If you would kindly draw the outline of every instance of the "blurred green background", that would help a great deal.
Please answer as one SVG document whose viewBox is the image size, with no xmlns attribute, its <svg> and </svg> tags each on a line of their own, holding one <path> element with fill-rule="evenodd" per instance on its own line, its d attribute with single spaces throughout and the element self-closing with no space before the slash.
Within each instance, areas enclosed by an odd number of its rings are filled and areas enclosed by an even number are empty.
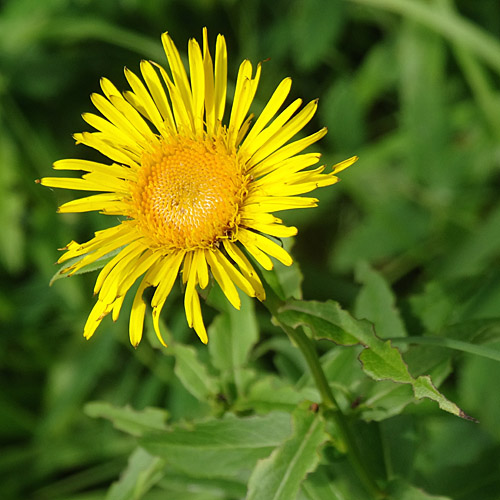
<svg viewBox="0 0 500 500">
<path fill-rule="evenodd" d="M 0 498 L 5 499 L 100 499 L 125 466 L 134 441 L 83 412 L 84 403 L 98 399 L 139 409 L 152 405 L 168 409 L 173 419 L 197 415 L 201 410 L 175 377 L 172 356 L 146 340 L 135 351 L 129 346 L 125 313 L 115 325 L 107 318 L 89 343 L 80 335 L 92 303 L 93 274 L 61 280 L 48 288 L 60 247 L 71 240 L 84 241 L 111 222 L 96 214 L 56 215 L 56 207 L 73 195 L 40 187 L 33 180 L 51 174 L 51 163 L 60 158 L 92 157 L 93 153 L 75 145 L 71 133 L 87 130 L 80 113 L 93 110 L 88 96 L 99 89 L 99 78 L 104 75 L 125 90 L 124 65 L 137 72 L 142 57 L 166 64 L 159 35 L 168 30 L 184 55 L 189 37 L 201 38 L 201 28 L 207 25 L 212 48 L 218 33 L 223 33 L 228 41 L 230 88 L 241 60 L 266 61 L 254 108 L 257 112 L 284 76 L 293 77 L 292 98 L 320 99 L 320 107 L 308 133 L 327 125 L 329 133 L 319 146 L 328 165 L 357 153 L 360 162 L 343 173 L 340 185 L 319 192 L 320 208 L 285 217 L 300 228 L 293 252 L 304 274 L 305 299 L 335 299 L 354 313 L 368 303 L 376 315 L 378 298 L 358 294 L 368 275 L 361 264 L 368 261 L 391 286 L 407 335 L 438 334 L 448 326 L 500 316 L 500 2 L 485 0 L 272 0 L 118 0 L 5 0 L 0 3 L 0 319 L 3 328 L 0 338 Z M 468 423 L 435 409 L 419 415 L 419 404 L 406 411 L 418 434 L 418 446 L 401 451 L 402 460 L 411 462 L 413 481 L 432 492 L 456 499 L 500 499 L 500 363 L 467 354 L 454 357 L 443 391 L 481 424 Z M 187 329 L 178 293 L 164 312 L 173 338 L 198 345 L 194 334 Z M 271 329 L 265 310 L 256 307 L 263 333 Z M 489 347 L 499 349 L 498 331 L 489 329 Z M 270 361 L 271 369 L 286 373 L 285 363 Z M 206 322 L 215 315 L 207 305 Z"/>
</svg>

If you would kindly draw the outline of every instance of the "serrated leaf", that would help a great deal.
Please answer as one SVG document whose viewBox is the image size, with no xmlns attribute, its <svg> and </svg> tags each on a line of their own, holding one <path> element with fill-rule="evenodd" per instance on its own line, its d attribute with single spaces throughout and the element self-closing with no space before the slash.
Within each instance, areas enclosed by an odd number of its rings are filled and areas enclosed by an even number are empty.
<svg viewBox="0 0 500 500">
<path fill-rule="evenodd" d="M 342 333 L 347 336 L 348 343 L 344 345 L 362 344 L 364 348 L 359 357 L 365 373 L 375 380 L 392 380 L 393 382 L 411 385 L 416 399 L 424 397 L 436 401 L 442 409 L 462 418 L 471 419 L 456 405 L 448 400 L 431 384 L 423 377 L 413 378 L 410 373 L 398 349 L 392 346 L 391 341 L 383 341 L 376 335 L 372 325 L 366 321 L 353 318 L 348 312 L 341 309 L 338 303 L 331 301 L 323 302 L 290 300 L 282 307 L 277 315 L 277 320 L 294 328 L 305 326 L 311 329 L 314 339 L 327 339 L 339 344 L 343 337 Z"/>
<path fill-rule="evenodd" d="M 178 425 L 163 433 L 149 433 L 140 438 L 140 443 L 148 452 L 163 458 L 172 466 L 194 477 L 229 477 L 244 470 L 251 470 L 258 459 L 268 456 L 270 452 L 289 437 L 291 430 L 290 415 L 282 412 L 273 412 L 264 416 L 238 417 L 228 415 L 222 419 L 197 422 L 187 425 Z"/>
<path fill-rule="evenodd" d="M 364 371 L 374 380 L 382 380 L 389 379 L 403 383 L 412 383 L 412 378 L 408 371 L 406 364 L 402 360 L 401 354 L 398 349 L 393 347 L 391 341 L 379 342 L 374 341 L 372 345 L 362 351 L 359 356 L 359 360 L 362 362 Z"/>
<path fill-rule="evenodd" d="M 137 448 L 131 455 L 126 468 L 121 475 L 118 481 L 112 485 L 107 494 L 105 500 L 140 500 L 148 490 L 163 477 L 164 461 L 157 457 L 151 455 L 141 448 Z"/>
<path fill-rule="evenodd" d="M 217 381 L 208 373 L 207 366 L 200 361 L 197 355 L 195 347 L 179 344 L 175 344 L 169 353 L 175 356 L 175 366 L 174 370 L 176 375 L 182 383 L 185 388 L 195 397 L 200 401 L 205 401 L 216 394 L 218 390 Z"/>
<path fill-rule="evenodd" d="M 308 409 L 297 408 L 292 416 L 294 431 L 292 437 L 275 450 L 269 457 L 258 462 L 249 480 L 247 500 L 292 500 L 296 498 L 301 484 L 309 472 L 314 471 L 319 461 L 318 448 L 327 438 L 324 428 L 324 423 L 320 415 Z"/>
<path fill-rule="evenodd" d="M 120 430 L 135 436 L 142 436 L 146 431 L 167 429 L 166 422 L 169 413 L 159 408 L 147 408 L 141 411 L 135 410 L 129 406 L 121 407 L 114 406 L 108 403 L 98 401 L 89 403 L 85 407 L 85 413 L 91 417 L 95 418 L 100 417 L 110 420 L 116 428 Z"/>
</svg>

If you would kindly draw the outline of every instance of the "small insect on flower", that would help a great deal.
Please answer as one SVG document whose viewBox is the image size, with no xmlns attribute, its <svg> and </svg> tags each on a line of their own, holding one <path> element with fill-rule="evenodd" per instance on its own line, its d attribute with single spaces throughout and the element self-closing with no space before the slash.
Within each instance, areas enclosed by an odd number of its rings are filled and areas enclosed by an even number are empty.
<svg viewBox="0 0 500 500">
<path fill-rule="evenodd" d="M 167 32 L 161 37 L 171 73 L 155 63 L 143 60 L 140 65 L 142 79 L 126 68 L 125 75 L 131 90 L 120 93 L 108 79 L 101 79 L 102 94 L 92 94 L 91 100 L 101 115 L 86 113 L 83 118 L 95 131 L 75 134 L 76 141 L 98 151 L 111 160 L 110 164 L 78 159 L 59 160 L 53 169 L 83 171 L 81 178 L 47 177 L 39 181 L 45 186 L 99 193 L 65 203 L 59 209 L 60 213 L 98 211 L 108 215 L 125 217 L 117 225 L 95 233 L 94 237 L 85 243 L 70 242 L 58 262 L 71 261 L 63 272 L 69 276 L 102 258 L 116 253 L 100 272 L 94 285 L 98 299 L 86 322 L 83 336 L 90 338 L 104 317 L 111 313 L 113 320 L 117 320 L 126 292 L 140 279 L 130 314 L 129 332 L 132 345 L 137 346 L 142 338 L 146 305 L 142 294 L 148 286 L 155 288 L 151 301 L 154 330 L 164 346 L 159 326 L 160 313 L 178 276 L 184 284 L 184 304 L 187 321 L 205 344 L 208 339 L 202 316 L 198 291 L 206 288 L 211 275 L 235 309 L 240 307 L 239 289 L 250 296 L 265 300 L 264 289 L 250 258 L 267 270 L 273 269 L 272 257 L 286 265 L 292 265 L 292 256 L 271 238 L 285 238 L 297 234 L 297 228 L 285 226 L 272 212 L 317 206 L 317 198 L 296 196 L 338 182 L 336 174 L 356 161 L 355 156 L 334 166 L 332 172 L 324 173 L 325 167 L 308 168 L 319 162 L 320 153 L 301 153 L 326 134 L 326 128 L 298 140 L 290 141 L 312 118 L 317 108 L 317 100 L 310 102 L 299 111 L 303 101 L 297 99 L 279 112 L 290 92 L 291 80 L 287 77 L 278 86 L 260 115 L 252 125 L 249 110 L 256 92 L 261 72 L 260 63 L 253 72 L 252 64 L 246 59 L 240 66 L 228 123 L 224 126 L 227 86 L 227 54 L 224 36 L 217 36 L 214 62 L 209 50 L 207 30 L 203 29 L 203 47 L 193 38 L 188 43 L 189 78 L 176 47 Z"/>
</svg>

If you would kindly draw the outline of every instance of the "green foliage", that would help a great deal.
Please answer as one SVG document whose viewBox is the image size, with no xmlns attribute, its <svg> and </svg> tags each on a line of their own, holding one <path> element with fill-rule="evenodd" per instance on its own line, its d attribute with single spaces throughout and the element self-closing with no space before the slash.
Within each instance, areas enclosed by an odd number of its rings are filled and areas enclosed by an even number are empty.
<svg viewBox="0 0 500 500">
<path fill-rule="evenodd" d="M 248 484 L 247 500 L 256 500 L 264 498 L 272 500 L 284 500 L 296 497 L 304 477 L 315 469 L 319 462 L 318 450 L 319 446 L 328 439 L 324 429 L 324 423 L 321 418 L 310 410 L 299 408 L 293 414 L 294 431 L 292 437 L 274 450 L 270 456 L 260 461 L 253 471 Z"/>
<path fill-rule="evenodd" d="M 500 400 L 496 382 L 500 376 L 500 220 L 498 143 L 500 138 L 500 4 L 468 0 L 278 0 L 270 2 L 220 0 L 96 2 L 6 0 L 0 13 L 0 298 L 2 383 L 0 393 L 0 496 L 5 499 L 70 500 L 149 500 L 322 499 L 459 500 L 499 500 Z M 267 309 L 242 295 L 241 311 L 233 310 L 215 286 L 204 304 L 210 343 L 202 346 L 186 325 L 178 285 L 163 312 L 169 348 L 160 347 L 148 321 L 143 342 L 134 350 L 127 344 L 129 297 L 116 324 L 107 318 L 89 343 L 80 337 L 91 306 L 94 272 L 63 280 L 54 265 L 59 249 L 72 240 L 83 242 L 110 222 L 104 215 L 56 214 L 56 207 L 71 195 L 42 188 L 33 180 L 50 174 L 50 163 L 63 157 L 90 158 L 93 153 L 74 146 L 70 133 L 87 129 L 79 116 L 92 108 L 88 95 L 98 89 L 100 76 L 107 76 L 120 88 L 126 88 L 123 65 L 137 71 L 141 57 L 166 63 L 158 36 L 168 29 L 185 58 L 187 38 L 198 37 L 207 25 L 212 46 L 219 31 L 228 39 L 230 90 L 240 60 L 266 61 L 254 105 L 257 114 L 283 77 L 293 78 L 292 98 L 321 99 L 310 133 L 326 125 L 330 131 L 320 145 L 326 165 L 355 154 L 361 159 L 341 175 L 341 184 L 314 193 L 320 200 L 318 209 L 279 215 L 300 229 L 291 249 L 295 265 L 263 273 L 268 289 Z M 480 422 L 468 422 L 462 409 Z"/>
</svg>

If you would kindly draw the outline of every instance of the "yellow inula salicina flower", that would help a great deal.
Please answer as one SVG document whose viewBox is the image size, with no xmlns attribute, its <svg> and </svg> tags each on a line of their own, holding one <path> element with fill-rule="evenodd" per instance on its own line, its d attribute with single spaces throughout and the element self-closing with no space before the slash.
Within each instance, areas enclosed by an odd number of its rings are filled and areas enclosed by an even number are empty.
<svg viewBox="0 0 500 500">
<path fill-rule="evenodd" d="M 102 94 L 91 95 L 92 102 L 102 115 L 84 114 L 83 119 L 97 131 L 75 134 L 76 142 L 91 147 L 110 159 L 112 164 L 76 159 L 59 160 L 53 169 L 85 171 L 81 178 L 47 177 L 39 181 L 45 186 L 101 193 L 64 203 L 58 210 L 62 213 L 95 211 L 124 218 L 117 225 L 95 233 L 95 237 L 84 243 L 69 242 L 59 262 L 73 261 L 63 272 L 70 275 L 109 254 L 116 253 L 102 269 L 96 280 L 95 289 L 98 299 L 86 322 L 83 336 L 90 338 L 104 317 L 110 313 L 117 320 L 126 292 L 140 279 L 130 314 L 129 332 L 132 345 L 137 346 L 141 340 L 146 306 L 142 295 L 147 287 L 156 287 L 151 301 L 154 330 L 165 346 L 159 328 L 160 313 L 179 273 L 185 286 L 184 304 L 187 321 L 205 344 L 208 340 L 197 290 L 207 288 L 211 275 L 235 309 L 241 307 L 237 287 L 249 296 L 265 299 L 264 288 L 248 257 L 252 258 L 267 271 L 273 268 L 272 257 L 286 265 L 292 265 L 292 258 L 281 246 L 267 236 L 282 238 L 296 235 L 297 228 L 285 226 L 272 212 L 317 206 L 317 199 L 296 196 L 338 182 L 335 174 L 357 161 L 355 156 L 336 165 L 331 173 L 324 173 L 325 166 L 307 169 L 319 161 L 320 153 L 300 153 L 326 134 L 326 128 L 304 138 L 289 142 L 312 118 L 317 108 L 316 99 L 299 110 L 302 101 L 298 98 L 278 114 L 290 91 L 291 81 L 288 77 L 281 82 L 253 125 L 249 109 L 257 89 L 261 68 L 260 63 L 254 72 L 248 59 L 240 65 L 228 125 L 223 125 L 227 88 L 227 56 L 225 38 L 217 37 L 214 64 L 208 46 L 207 30 L 203 29 L 203 48 L 192 38 L 188 44 L 189 79 L 177 49 L 167 32 L 161 37 L 172 74 L 153 62 L 142 61 L 140 67 L 143 80 L 126 68 L 125 75 L 132 90 L 120 93 L 108 79 L 101 79 Z"/>
</svg>

